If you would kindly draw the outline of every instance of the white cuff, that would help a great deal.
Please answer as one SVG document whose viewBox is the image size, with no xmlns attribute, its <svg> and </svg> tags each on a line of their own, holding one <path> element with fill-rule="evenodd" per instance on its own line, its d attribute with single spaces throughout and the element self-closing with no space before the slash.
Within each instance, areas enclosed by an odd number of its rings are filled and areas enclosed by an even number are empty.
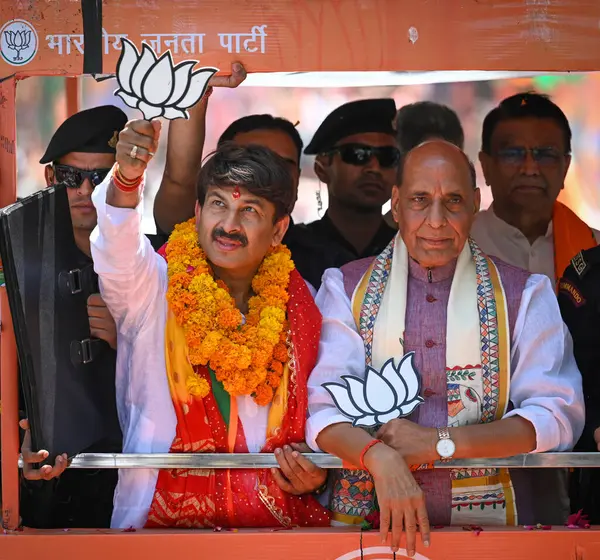
<svg viewBox="0 0 600 560">
<path fill-rule="evenodd" d="M 349 418 L 341 414 L 334 408 L 328 408 L 312 414 L 307 420 L 305 433 L 306 432 L 306 444 L 315 452 L 322 452 L 317 443 L 316 440 L 319 434 L 326 428 L 334 424 L 343 423 L 350 423 Z"/>
</svg>

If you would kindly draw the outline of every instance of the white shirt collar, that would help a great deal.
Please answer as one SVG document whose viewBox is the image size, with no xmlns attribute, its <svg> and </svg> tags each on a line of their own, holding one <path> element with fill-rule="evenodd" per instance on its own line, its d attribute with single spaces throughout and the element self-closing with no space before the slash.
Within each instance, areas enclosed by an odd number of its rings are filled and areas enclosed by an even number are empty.
<svg viewBox="0 0 600 560">
<path fill-rule="evenodd" d="M 509 235 L 516 238 L 521 239 L 525 237 L 523 233 L 518 229 L 497 216 L 494 210 L 493 202 L 486 211 L 489 215 L 489 219 L 493 222 L 496 228 L 501 231 L 504 230 L 505 235 Z M 544 238 L 548 238 L 552 239 L 553 235 L 553 222 L 551 220 L 547 228 Z"/>
</svg>

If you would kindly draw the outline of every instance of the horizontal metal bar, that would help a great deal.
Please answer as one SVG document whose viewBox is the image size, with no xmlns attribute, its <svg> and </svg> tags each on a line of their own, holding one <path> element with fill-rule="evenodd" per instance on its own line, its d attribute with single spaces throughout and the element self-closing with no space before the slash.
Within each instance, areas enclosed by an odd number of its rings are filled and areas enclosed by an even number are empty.
<svg viewBox="0 0 600 560">
<path fill-rule="evenodd" d="M 80 469 L 116 468 L 121 469 L 150 468 L 179 469 L 245 469 L 278 467 L 274 454 L 215 454 L 211 453 L 151 454 L 124 454 L 88 453 L 75 455 L 69 462 L 69 468 Z M 486 458 L 435 463 L 435 468 L 571 468 L 600 468 L 600 453 L 564 453 L 551 453 L 523 454 L 505 458 L 493 459 Z M 317 453 L 308 453 L 303 455 L 320 467 L 328 469 L 342 468 L 342 460 L 332 455 Z M 22 459 L 20 458 L 18 467 L 22 468 Z"/>
</svg>

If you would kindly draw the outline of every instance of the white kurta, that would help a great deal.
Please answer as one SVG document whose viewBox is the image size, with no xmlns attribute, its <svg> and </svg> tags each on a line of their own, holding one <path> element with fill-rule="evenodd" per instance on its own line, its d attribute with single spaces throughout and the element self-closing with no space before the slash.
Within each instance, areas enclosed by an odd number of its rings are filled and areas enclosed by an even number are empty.
<svg viewBox="0 0 600 560">
<path fill-rule="evenodd" d="M 551 222 L 545 235 L 536 239 L 532 245 L 521 231 L 501 219 L 493 212 L 493 204 L 486 210 L 480 211 L 477 215 L 471 230 L 471 235 L 482 251 L 488 255 L 496 257 L 507 263 L 535 274 L 544 274 L 555 284 L 553 226 Z M 600 244 L 600 231 L 593 230 L 596 242 Z"/>
<path fill-rule="evenodd" d="M 167 310 L 166 293 L 168 284 L 166 261 L 154 251 L 149 241 L 142 232 L 142 203 L 135 209 L 122 209 L 109 206 L 105 201 L 110 176 L 93 191 L 92 200 L 97 210 L 98 224 L 91 236 L 91 248 L 94 267 L 100 278 L 101 293 L 117 325 L 116 399 L 123 440 L 123 453 L 168 453 L 175 436 L 177 421 L 168 385 L 165 362 L 165 331 Z M 157 482 L 158 469 L 121 469 L 115 495 L 111 528 L 141 527 L 145 525 Z M 269 406 L 259 407 L 250 396 L 237 397 L 239 418 L 244 430 L 249 452 L 259 452 L 265 442 Z"/>
<path fill-rule="evenodd" d="M 518 415 L 530 421 L 535 428 L 537 443 L 535 452 L 570 450 L 582 433 L 585 418 L 581 376 L 574 360 L 571 337 L 562 320 L 554 292 L 548 279 L 540 275 L 532 275 L 527 281 L 522 297 L 512 338 L 511 353 L 511 380 L 509 397 L 515 408 L 504 416 L 505 418 Z M 357 331 L 349 299 L 344 288 L 342 272 L 337 269 L 326 270 L 316 301 L 323 315 L 323 320 L 318 361 L 308 381 L 309 414 L 306 437 L 308 445 L 318 452 L 316 438 L 323 429 L 335 423 L 349 422 L 348 418 L 340 414 L 329 394 L 321 385 L 326 382 L 337 382 L 344 385 L 341 375 L 351 375 L 364 379 L 365 369 L 364 341 Z"/>
</svg>

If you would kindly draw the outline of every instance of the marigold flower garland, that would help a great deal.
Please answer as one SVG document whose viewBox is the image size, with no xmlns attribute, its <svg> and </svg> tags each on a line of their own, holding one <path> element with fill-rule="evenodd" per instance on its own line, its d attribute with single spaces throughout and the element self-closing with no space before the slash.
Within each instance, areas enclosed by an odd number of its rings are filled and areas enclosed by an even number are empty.
<svg viewBox="0 0 600 560">
<path fill-rule="evenodd" d="M 286 342 L 286 310 L 288 299 L 289 274 L 294 268 L 290 252 L 285 246 L 279 245 L 268 252 L 252 282 L 254 296 L 249 299 L 249 310 L 244 320 L 224 282 L 215 279 L 204 252 L 198 245 L 194 219 L 175 226 L 166 249 L 169 281 L 167 299 L 179 325 L 184 327 L 191 365 L 208 365 L 231 396 L 252 395 L 256 403 L 264 407 L 272 401 L 275 389 L 279 386 L 285 365 L 289 359 Z M 203 379 L 198 376 L 187 381 L 188 390 L 195 396 L 205 397 L 211 389 Z"/>
</svg>

